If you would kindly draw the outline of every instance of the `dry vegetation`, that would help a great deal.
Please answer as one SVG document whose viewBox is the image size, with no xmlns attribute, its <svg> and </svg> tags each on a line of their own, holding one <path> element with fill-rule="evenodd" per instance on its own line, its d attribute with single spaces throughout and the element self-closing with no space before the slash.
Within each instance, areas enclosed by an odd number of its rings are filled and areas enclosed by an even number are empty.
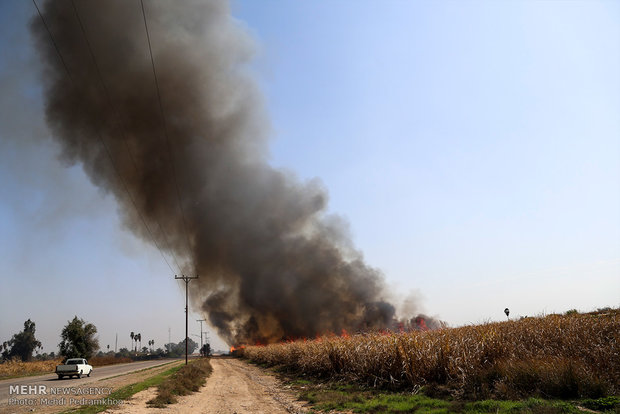
<svg viewBox="0 0 620 414">
<path fill-rule="evenodd" d="M 93 367 L 97 367 L 122 363 L 127 363 L 132 362 L 132 359 L 127 357 L 102 356 L 101 357 L 96 356 L 88 359 L 89 364 L 93 366 Z"/>
<path fill-rule="evenodd" d="M 256 362 L 272 366 L 278 366 L 290 372 L 321 378 L 352 381 L 375 387 L 413 390 L 423 387 L 429 395 L 447 392 L 454 396 L 469 398 L 518 398 L 535 395 L 560 398 L 595 397 L 620 393 L 620 308 L 599 313 L 556 315 L 422 332 L 360 334 L 349 337 L 334 336 L 263 346 L 247 346 L 243 356 Z"/>
<path fill-rule="evenodd" d="M 177 402 L 177 397 L 187 395 L 198 391 L 205 383 L 207 377 L 212 373 L 212 368 L 209 358 L 200 358 L 192 361 L 190 364 L 183 366 L 159 385 L 157 391 L 157 396 L 147 402 L 151 406 L 159 408 L 163 408 L 168 404 L 173 404 Z"/>
<path fill-rule="evenodd" d="M 32 375 L 44 373 L 53 373 L 57 364 L 61 363 L 61 359 L 57 359 L 42 361 L 37 361 L 23 362 L 17 358 L 0 364 L 0 378 L 12 377 L 17 376 Z"/>
<path fill-rule="evenodd" d="M 53 360 L 23 362 L 18 359 L 11 360 L 0 364 L 0 379 L 3 378 L 32 375 L 51 373 L 55 371 L 56 365 L 61 364 L 63 359 L 58 358 Z M 131 358 L 121 357 L 120 358 L 105 356 L 103 357 L 94 357 L 88 360 L 89 364 L 95 367 L 114 364 L 132 362 Z"/>
</svg>

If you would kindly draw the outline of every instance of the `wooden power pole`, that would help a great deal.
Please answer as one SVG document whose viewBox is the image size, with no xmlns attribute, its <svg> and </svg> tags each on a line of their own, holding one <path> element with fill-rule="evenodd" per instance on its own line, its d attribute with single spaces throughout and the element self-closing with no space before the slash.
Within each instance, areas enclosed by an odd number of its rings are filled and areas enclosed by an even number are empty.
<svg viewBox="0 0 620 414">
<path fill-rule="evenodd" d="M 201 341 L 200 344 L 200 348 L 199 352 L 202 353 L 203 341 L 203 337 L 202 322 L 206 322 L 206 320 L 202 319 L 198 320 L 195 321 L 200 322 L 200 337 Z"/>
<path fill-rule="evenodd" d="M 196 276 L 187 276 L 183 275 L 179 277 L 179 276 L 175 275 L 175 279 L 183 280 L 186 285 L 186 290 L 185 313 L 185 330 L 186 334 L 185 341 L 185 364 L 188 365 L 188 339 L 189 341 L 188 334 L 188 285 L 191 280 L 199 278 Z"/>
</svg>

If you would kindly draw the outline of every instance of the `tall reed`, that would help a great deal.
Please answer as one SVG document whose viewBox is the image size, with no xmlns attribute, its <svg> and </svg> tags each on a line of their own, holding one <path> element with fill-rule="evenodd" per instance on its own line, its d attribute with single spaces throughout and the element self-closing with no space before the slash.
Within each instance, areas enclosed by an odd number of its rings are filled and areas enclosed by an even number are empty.
<svg viewBox="0 0 620 414">
<path fill-rule="evenodd" d="M 365 333 L 348 336 L 327 336 L 311 340 L 303 340 L 260 346 L 247 346 L 243 356 L 257 362 L 320 378 L 348 380 L 376 387 L 400 389 L 416 389 L 423 385 L 432 390 L 439 388 L 452 394 L 476 397 L 496 396 L 503 397 L 519 397 L 533 395 L 567 398 L 578 397 L 594 397 L 620 392 L 620 308 L 604 312 L 584 314 L 553 315 L 510 321 L 435 330 L 398 333 Z"/>
</svg>

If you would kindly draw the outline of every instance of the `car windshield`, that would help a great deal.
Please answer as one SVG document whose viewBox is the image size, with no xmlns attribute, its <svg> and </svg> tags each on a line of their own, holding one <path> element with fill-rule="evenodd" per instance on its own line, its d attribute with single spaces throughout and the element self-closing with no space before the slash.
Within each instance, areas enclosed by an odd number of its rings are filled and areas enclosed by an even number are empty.
<svg viewBox="0 0 620 414">
<path fill-rule="evenodd" d="M 80 364 L 82 363 L 82 359 L 69 359 L 68 361 L 67 359 L 66 365 Z"/>
</svg>

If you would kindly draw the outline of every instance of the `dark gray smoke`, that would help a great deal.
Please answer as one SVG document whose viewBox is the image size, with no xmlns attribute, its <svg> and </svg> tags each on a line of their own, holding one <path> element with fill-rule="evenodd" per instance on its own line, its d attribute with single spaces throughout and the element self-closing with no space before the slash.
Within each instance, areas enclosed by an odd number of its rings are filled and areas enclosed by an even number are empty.
<svg viewBox="0 0 620 414">
<path fill-rule="evenodd" d="M 62 144 L 64 160 L 82 164 L 94 184 L 117 197 L 126 226 L 141 238 L 165 251 L 175 272 L 201 276 L 189 285 L 194 306 L 200 306 L 220 335 L 230 343 L 272 342 L 286 338 L 309 337 L 325 333 L 389 327 L 393 323 L 394 307 L 384 301 L 384 281 L 379 271 L 365 264 L 336 219 L 325 216 L 327 196 L 319 181 L 301 182 L 287 173 L 270 167 L 267 161 L 267 128 L 261 98 L 246 68 L 251 55 L 251 41 L 232 18 L 226 1 L 144 1 L 168 135 L 166 140 L 157 96 L 140 2 L 124 0 L 75 0 L 56 0 L 43 3 L 41 11 L 64 60 L 63 64 L 39 16 L 32 20 L 32 31 L 43 62 L 47 122 L 55 138 Z M 90 43 L 98 68 L 89 51 Z M 78 15 L 87 34 L 82 33 Z"/>
</svg>

